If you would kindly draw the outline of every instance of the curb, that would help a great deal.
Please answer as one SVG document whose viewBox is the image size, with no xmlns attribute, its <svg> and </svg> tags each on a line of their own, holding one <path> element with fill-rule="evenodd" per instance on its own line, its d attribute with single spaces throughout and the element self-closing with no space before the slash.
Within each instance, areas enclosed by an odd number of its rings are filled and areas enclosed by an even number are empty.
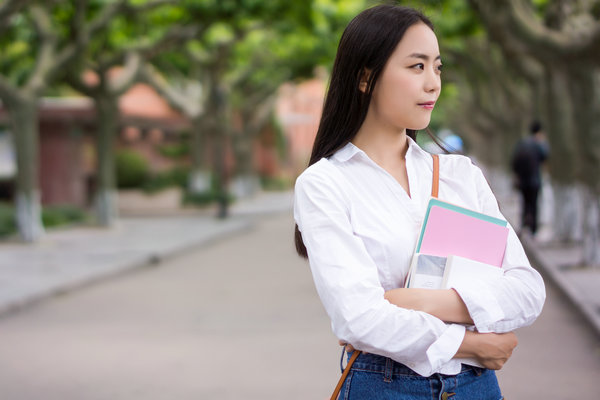
<svg viewBox="0 0 600 400">
<path fill-rule="evenodd" d="M 150 251 L 126 262 L 110 265 L 82 276 L 68 278 L 45 287 L 32 288 L 30 292 L 16 298 L 0 303 L 0 318 L 18 311 L 52 297 L 61 295 L 72 291 L 144 268 L 155 266 L 161 262 L 197 248 L 206 246 L 219 240 L 252 230 L 256 223 L 247 217 L 242 219 L 232 219 L 228 221 L 229 225 L 215 233 L 201 238 L 187 240 L 162 251 Z"/>
<path fill-rule="evenodd" d="M 594 331 L 599 338 L 600 336 L 600 319 L 597 312 L 590 303 L 585 301 L 579 294 L 577 288 L 570 284 L 568 279 L 566 279 L 558 269 L 549 267 L 545 264 L 541 255 L 542 250 L 534 243 L 530 237 L 523 236 L 519 238 L 532 262 L 537 267 L 539 272 L 546 278 L 550 280 L 577 310 Z"/>
</svg>

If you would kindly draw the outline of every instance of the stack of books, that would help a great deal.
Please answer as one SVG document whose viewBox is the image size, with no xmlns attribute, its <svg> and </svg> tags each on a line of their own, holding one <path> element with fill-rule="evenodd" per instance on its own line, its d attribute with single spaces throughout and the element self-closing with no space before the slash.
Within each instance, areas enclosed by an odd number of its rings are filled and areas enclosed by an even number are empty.
<svg viewBox="0 0 600 400">
<path fill-rule="evenodd" d="M 446 289 L 463 279 L 502 275 L 502 263 L 506 247 L 509 230 L 506 221 L 434 198 L 429 202 L 415 252 L 411 264 L 405 287 L 414 288 Z"/>
</svg>

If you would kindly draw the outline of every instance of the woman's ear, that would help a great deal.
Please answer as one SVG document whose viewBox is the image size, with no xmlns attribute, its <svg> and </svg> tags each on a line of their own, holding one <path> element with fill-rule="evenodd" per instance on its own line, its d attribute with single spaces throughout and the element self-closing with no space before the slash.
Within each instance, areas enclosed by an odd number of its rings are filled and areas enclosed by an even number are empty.
<svg viewBox="0 0 600 400">
<path fill-rule="evenodd" d="M 366 93 L 367 91 L 369 79 L 371 75 L 372 70 L 366 68 L 365 67 L 361 73 L 361 75 L 359 83 L 359 89 L 362 93 Z"/>
</svg>

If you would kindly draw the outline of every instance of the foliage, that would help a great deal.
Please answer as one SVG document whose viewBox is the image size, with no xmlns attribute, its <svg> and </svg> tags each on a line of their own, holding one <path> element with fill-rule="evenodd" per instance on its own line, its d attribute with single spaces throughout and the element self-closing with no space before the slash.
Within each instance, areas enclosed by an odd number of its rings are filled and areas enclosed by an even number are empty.
<svg viewBox="0 0 600 400">
<path fill-rule="evenodd" d="M 218 202 L 223 194 L 219 191 L 217 178 L 213 173 L 211 176 L 211 185 L 209 190 L 205 192 L 197 193 L 192 192 L 187 189 L 184 193 L 183 201 L 184 205 L 197 206 L 206 206 L 213 203 Z M 235 201 L 235 197 L 229 193 L 225 193 L 225 200 L 228 205 L 234 201 Z"/>
<path fill-rule="evenodd" d="M 85 211 L 78 207 L 70 205 L 57 205 L 55 206 L 48 206 L 43 209 L 42 216 L 43 223 L 45 227 L 53 227 L 87 221 L 88 217 Z"/>
<path fill-rule="evenodd" d="M 282 176 L 261 176 L 260 179 L 262 189 L 268 191 L 279 191 L 290 190 L 293 186 L 293 180 L 288 177 Z"/>
<path fill-rule="evenodd" d="M 178 166 L 165 171 L 155 172 L 151 172 L 148 161 L 140 154 L 134 150 L 122 149 L 117 152 L 116 159 L 117 187 L 121 189 L 141 189 L 147 193 L 155 193 L 164 189 L 172 187 L 178 187 L 185 188 L 187 184 L 189 172 L 189 167 Z"/>
<path fill-rule="evenodd" d="M 42 220 L 45 227 L 49 228 L 86 222 L 89 220 L 89 215 L 82 209 L 76 206 L 70 205 L 56 205 L 44 207 L 42 214 Z M 0 203 L 0 238 L 10 236 L 16 234 L 17 228 L 15 222 L 15 210 L 13 204 L 4 203 Z"/>
<path fill-rule="evenodd" d="M 158 152 L 164 157 L 171 159 L 180 159 L 190 154 L 190 150 L 189 143 L 183 142 L 178 143 L 174 143 L 166 144 L 158 146 Z"/>
<path fill-rule="evenodd" d="M 117 151 L 115 159 L 116 169 L 117 187 L 122 189 L 125 188 L 139 188 L 145 183 L 149 174 L 149 168 L 148 163 L 143 156 L 133 150 L 126 149 L 122 149 Z"/>
<path fill-rule="evenodd" d="M 164 189 L 172 187 L 177 187 L 186 188 L 189 174 L 189 167 L 175 167 L 166 171 L 148 174 L 140 187 L 147 193 L 155 193 Z"/>
<path fill-rule="evenodd" d="M 5 203 L 0 203 L 0 237 L 7 236 L 16 232 L 16 226 L 15 221 L 14 208 L 12 205 Z"/>
</svg>

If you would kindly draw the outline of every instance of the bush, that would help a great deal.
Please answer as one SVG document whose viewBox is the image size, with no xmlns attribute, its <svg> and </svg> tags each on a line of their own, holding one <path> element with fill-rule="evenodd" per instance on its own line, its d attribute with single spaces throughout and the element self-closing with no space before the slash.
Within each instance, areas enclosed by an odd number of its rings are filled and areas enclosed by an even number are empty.
<svg viewBox="0 0 600 400">
<path fill-rule="evenodd" d="M 189 168 L 183 167 L 176 167 L 170 170 L 149 175 L 142 186 L 142 188 L 145 192 L 154 193 L 169 187 L 177 187 L 186 188 L 189 174 Z"/>
<path fill-rule="evenodd" d="M 89 218 L 85 211 L 77 207 L 69 205 L 61 205 L 59 206 L 53 206 L 45 207 L 42 211 L 42 224 L 47 228 L 56 227 L 62 225 L 84 222 Z M 15 221 L 15 210 L 13 205 L 8 203 L 0 203 L 0 237 L 4 237 L 18 233 Z"/>
<path fill-rule="evenodd" d="M 116 168 L 117 188 L 139 188 L 143 186 L 148 178 L 149 170 L 148 163 L 141 155 L 134 151 L 125 149 L 117 151 L 115 160 Z"/>
<path fill-rule="evenodd" d="M 293 185 L 291 179 L 284 177 L 277 177 L 261 176 L 260 181 L 261 179 L 261 185 L 263 190 L 270 191 L 281 191 L 291 189 Z"/>
<path fill-rule="evenodd" d="M 58 206 L 51 206 L 47 207 L 42 210 L 42 221 L 45 228 L 52 227 L 68 224 L 76 223 L 85 221 L 87 218 L 87 214 L 81 209 L 77 207 L 69 205 L 60 205 Z"/>
<path fill-rule="evenodd" d="M 219 201 L 219 195 L 217 185 L 217 179 L 213 174 L 211 177 L 211 186 L 209 190 L 201 193 L 193 193 L 186 189 L 184 193 L 183 204 L 188 205 L 205 206 L 215 202 Z M 227 193 L 226 201 L 230 204 L 235 201 L 235 197 L 231 193 Z"/>
<path fill-rule="evenodd" d="M 14 211 L 14 207 L 7 203 L 0 203 L 0 237 L 7 236 L 16 232 L 16 228 Z"/>
<path fill-rule="evenodd" d="M 185 156 L 189 155 L 190 151 L 189 145 L 186 143 L 177 143 L 175 144 L 167 144 L 159 146 L 158 150 L 160 154 L 164 157 L 172 159 L 180 159 Z"/>
</svg>

